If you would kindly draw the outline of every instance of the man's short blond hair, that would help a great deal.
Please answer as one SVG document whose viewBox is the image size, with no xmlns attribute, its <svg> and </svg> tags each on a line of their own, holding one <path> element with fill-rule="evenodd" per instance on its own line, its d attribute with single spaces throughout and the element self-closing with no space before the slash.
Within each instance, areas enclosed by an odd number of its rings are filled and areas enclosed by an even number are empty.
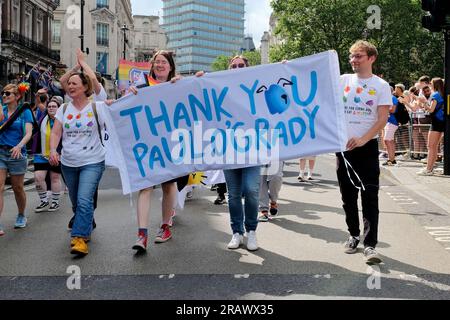
<svg viewBox="0 0 450 320">
<path fill-rule="evenodd" d="M 375 56 L 376 58 L 378 55 L 378 51 L 376 47 L 374 45 L 367 41 L 362 40 L 358 40 L 352 45 L 349 51 L 352 53 L 358 50 L 362 50 L 366 52 L 369 57 Z"/>
</svg>

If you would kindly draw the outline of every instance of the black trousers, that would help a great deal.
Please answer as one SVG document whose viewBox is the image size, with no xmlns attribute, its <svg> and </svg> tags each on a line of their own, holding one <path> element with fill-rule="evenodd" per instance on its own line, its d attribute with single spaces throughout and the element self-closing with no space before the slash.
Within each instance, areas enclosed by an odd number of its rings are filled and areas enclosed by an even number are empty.
<svg viewBox="0 0 450 320">
<path fill-rule="evenodd" d="M 223 196 L 224 197 L 227 192 L 227 188 L 226 183 L 221 183 L 217 184 L 218 188 L 217 187 L 217 192 L 219 196 Z"/>
<path fill-rule="evenodd" d="M 361 194 L 362 210 L 364 226 L 364 247 L 375 247 L 378 241 L 379 203 L 378 197 L 380 168 L 379 167 L 379 152 L 377 139 L 373 139 L 363 146 L 343 153 L 345 157 L 359 176 L 364 186 L 365 191 L 361 190 Z M 337 152 L 337 176 L 343 203 L 343 208 L 345 212 L 348 229 L 352 236 L 360 236 L 360 227 L 358 211 L 358 200 L 359 190 L 353 185 L 348 176 L 347 169 L 341 154 Z M 361 187 L 360 183 L 351 169 L 349 168 L 350 175 L 355 185 Z"/>
</svg>

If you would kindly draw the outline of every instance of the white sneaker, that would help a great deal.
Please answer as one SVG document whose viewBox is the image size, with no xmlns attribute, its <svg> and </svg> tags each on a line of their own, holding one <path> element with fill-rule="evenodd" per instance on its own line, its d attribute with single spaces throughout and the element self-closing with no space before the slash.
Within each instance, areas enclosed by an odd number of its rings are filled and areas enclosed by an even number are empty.
<svg viewBox="0 0 450 320">
<path fill-rule="evenodd" d="M 247 250 L 252 251 L 258 250 L 258 245 L 256 236 L 256 232 L 254 231 L 250 231 L 247 235 Z"/>
<path fill-rule="evenodd" d="M 238 233 L 234 233 L 231 240 L 228 245 L 228 249 L 236 249 L 240 247 L 243 243 L 243 236 Z"/>
<path fill-rule="evenodd" d="M 433 171 L 434 170 L 428 170 L 425 168 L 423 168 L 423 169 L 419 171 L 416 173 L 417 175 L 430 176 L 434 174 Z"/>
</svg>

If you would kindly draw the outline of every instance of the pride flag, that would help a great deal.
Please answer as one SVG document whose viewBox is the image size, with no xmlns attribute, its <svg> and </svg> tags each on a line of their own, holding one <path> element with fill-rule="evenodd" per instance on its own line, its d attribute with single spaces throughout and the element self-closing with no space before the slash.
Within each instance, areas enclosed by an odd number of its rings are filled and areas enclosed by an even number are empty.
<svg viewBox="0 0 450 320">
<path fill-rule="evenodd" d="M 148 76 L 151 64 L 148 62 L 133 62 L 121 59 L 119 63 L 118 76 L 118 86 L 120 91 L 128 89 L 130 85 L 137 86 L 146 83 L 145 77 Z M 153 83 L 149 85 L 154 85 Z"/>
</svg>

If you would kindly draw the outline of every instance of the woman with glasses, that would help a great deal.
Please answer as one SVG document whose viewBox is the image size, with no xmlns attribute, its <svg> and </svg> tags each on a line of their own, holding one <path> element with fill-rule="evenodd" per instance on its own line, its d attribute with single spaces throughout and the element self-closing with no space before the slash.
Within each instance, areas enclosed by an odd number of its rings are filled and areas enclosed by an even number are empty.
<svg viewBox="0 0 450 320">
<path fill-rule="evenodd" d="M 177 182 L 183 180 L 187 180 L 188 177 L 182 177 L 162 183 L 163 198 L 162 199 L 162 221 L 156 237 L 154 243 L 163 243 L 171 239 L 172 235 L 170 228 L 172 225 L 172 220 L 175 213 L 174 208 L 176 202 L 177 192 Z M 181 77 L 176 76 L 176 68 L 174 60 L 171 53 L 164 50 L 160 50 L 154 54 L 150 62 L 151 66 L 148 85 L 156 85 L 170 81 L 174 82 Z M 150 204 L 151 193 L 153 188 L 147 188 L 139 191 L 137 203 L 138 238 L 132 249 L 137 250 L 138 253 L 146 252 L 148 239 L 148 231 Z M 130 91 L 137 95 L 138 91 L 135 87 L 131 87 Z"/>
<path fill-rule="evenodd" d="M 49 162 L 50 150 L 50 141 L 51 131 L 55 122 L 55 117 L 59 107 L 60 107 L 60 100 L 54 96 L 48 104 L 46 110 L 46 114 L 39 123 L 39 131 L 33 150 L 35 150 L 34 162 L 34 173 L 36 190 L 40 199 L 40 204 L 35 208 L 35 212 L 41 212 L 46 211 L 53 212 L 59 210 L 59 200 L 61 188 L 61 165 L 52 166 Z M 50 185 L 52 194 L 50 203 L 47 193 L 47 187 L 46 178 L 48 171 L 50 175 Z"/>
<path fill-rule="evenodd" d="M 17 219 L 14 228 L 25 228 L 27 221 L 25 214 L 26 202 L 26 195 L 24 189 L 24 176 L 27 170 L 27 166 L 26 145 L 31 138 L 33 126 L 33 116 L 31 110 L 19 105 L 19 101 L 23 98 L 24 92 L 20 92 L 18 86 L 13 84 L 9 84 L 3 88 L 2 95 L 3 104 L 0 119 L 0 217 L 3 210 L 4 203 L 3 196 L 4 188 L 7 174 L 9 173 L 15 197 L 18 210 Z M 0 223 L 0 236 L 4 235 L 4 229 Z"/>
<path fill-rule="evenodd" d="M 260 174 L 261 169 L 260 166 L 254 166 L 237 169 L 224 170 L 224 173 L 228 190 L 228 197 L 231 228 L 233 233 L 232 238 L 228 245 L 228 249 L 238 249 L 243 243 L 245 230 L 247 234 L 247 250 L 254 251 L 258 249 L 258 245 L 256 236 L 256 232 L 258 221 L 258 212 L 260 184 L 261 179 Z M 239 55 L 232 58 L 229 64 L 229 69 L 235 69 L 244 68 L 249 66 L 248 60 L 244 57 Z M 245 205 L 241 202 L 244 197 Z"/>
</svg>

